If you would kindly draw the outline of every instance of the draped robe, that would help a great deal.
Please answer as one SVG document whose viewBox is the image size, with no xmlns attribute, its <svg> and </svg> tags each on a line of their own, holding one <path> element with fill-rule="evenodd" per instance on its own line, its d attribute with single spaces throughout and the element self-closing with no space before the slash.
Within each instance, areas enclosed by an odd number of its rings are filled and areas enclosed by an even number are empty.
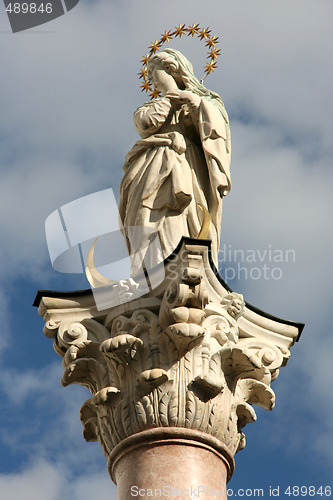
<svg viewBox="0 0 333 500">
<path fill-rule="evenodd" d="M 150 255 L 148 265 L 153 266 L 167 257 L 174 251 L 182 236 L 198 237 L 202 223 L 202 213 L 197 204 L 204 206 L 210 214 L 211 222 L 208 238 L 212 240 L 212 256 L 216 266 L 219 245 L 222 208 L 222 198 L 230 191 L 230 132 L 227 114 L 224 108 L 216 104 L 212 98 L 200 97 L 200 104 L 194 115 L 189 113 L 186 105 L 180 106 L 165 97 L 145 104 L 137 109 L 134 114 L 134 124 L 141 137 L 126 156 L 125 171 L 120 188 L 120 205 L 119 210 L 130 255 L 145 249 L 152 239 L 158 234 L 160 243 Z M 134 258 L 132 271 L 137 272 Z"/>
</svg>

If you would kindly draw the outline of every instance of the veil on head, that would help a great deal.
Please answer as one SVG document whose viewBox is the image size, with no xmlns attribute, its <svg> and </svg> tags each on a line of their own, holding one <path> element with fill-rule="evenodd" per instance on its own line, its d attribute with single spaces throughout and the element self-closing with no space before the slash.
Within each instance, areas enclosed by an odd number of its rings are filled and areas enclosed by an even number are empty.
<svg viewBox="0 0 333 500">
<path fill-rule="evenodd" d="M 221 110 L 225 111 L 224 104 L 219 94 L 206 88 L 197 78 L 194 74 L 193 70 L 193 66 L 189 60 L 180 52 L 171 48 L 167 48 L 154 54 L 149 61 L 148 64 L 158 60 L 164 67 L 168 67 L 171 62 L 176 62 L 177 68 L 177 72 L 181 78 L 187 90 L 191 90 L 198 95 L 212 100 Z M 167 53 L 167 57 L 163 56 Z"/>
</svg>

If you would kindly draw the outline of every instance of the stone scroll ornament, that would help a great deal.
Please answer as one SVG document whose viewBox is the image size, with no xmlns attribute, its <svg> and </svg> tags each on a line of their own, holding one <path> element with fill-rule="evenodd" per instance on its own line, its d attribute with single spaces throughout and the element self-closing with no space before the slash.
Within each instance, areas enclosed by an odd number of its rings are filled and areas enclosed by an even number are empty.
<svg viewBox="0 0 333 500">
<path fill-rule="evenodd" d="M 242 295 L 231 291 L 218 275 L 216 268 L 220 234 L 222 199 L 230 190 L 230 134 L 228 117 L 220 96 L 206 88 L 194 75 L 192 65 L 180 52 L 169 48 L 160 51 L 162 45 L 174 37 L 197 36 L 209 47 L 209 60 L 205 68 L 206 76 L 216 68 L 218 38 L 207 28 L 180 25 L 172 31 L 167 31 L 151 45 L 140 72 L 143 90 L 150 91 L 152 100 L 136 110 L 134 120 L 141 137 L 127 155 L 120 190 L 120 216 L 132 263 L 132 274 L 127 284 L 121 284 L 128 292 L 122 304 L 103 310 L 97 309 L 92 292 L 40 292 L 35 302 L 45 320 L 44 333 L 54 340 L 54 348 L 63 359 L 64 372 L 61 383 L 65 386 L 76 383 L 86 386 L 93 394 L 80 409 L 86 441 L 99 441 L 108 460 L 111 477 L 113 450 L 127 438 L 147 430 L 162 429 L 185 429 L 204 434 L 224 445 L 231 457 L 245 446 L 244 426 L 257 420 L 253 404 L 272 410 L 275 397 L 270 385 L 289 358 L 289 349 L 299 337 L 302 325 L 275 318 L 245 303 Z M 164 280 L 144 295 L 135 295 L 136 275 L 143 274 L 142 261 L 153 270 L 156 263 L 162 265 L 165 271 Z M 87 261 L 87 276 L 91 284 L 107 295 L 116 285 L 97 272 L 93 262 L 94 243 Z M 161 254 L 142 257 L 142 252 L 148 249 L 153 232 L 130 231 L 139 227 L 153 229 L 161 241 Z"/>
<path fill-rule="evenodd" d="M 84 428 L 83 433 L 87 441 L 99 441 L 108 460 L 117 445 L 130 436 L 148 429 L 167 428 L 182 428 L 196 430 L 215 437 L 225 445 L 232 456 L 246 445 L 242 428 L 257 419 L 253 404 L 272 411 L 276 397 L 270 385 L 279 373 L 279 368 L 287 363 L 290 353 L 288 349 L 296 339 L 297 329 L 262 317 L 250 310 L 240 294 L 226 290 L 216 275 L 209 257 L 209 245 L 199 240 L 185 239 L 180 251 L 166 263 L 166 278 L 159 288 L 142 297 L 105 311 L 96 311 L 92 296 L 60 298 L 44 298 L 40 306 L 40 313 L 46 320 L 44 331 L 46 336 L 53 339 L 56 352 L 63 358 L 64 373 L 61 380 L 63 387 L 75 383 L 86 386 L 93 395 L 82 405 L 80 417 Z"/>
</svg>

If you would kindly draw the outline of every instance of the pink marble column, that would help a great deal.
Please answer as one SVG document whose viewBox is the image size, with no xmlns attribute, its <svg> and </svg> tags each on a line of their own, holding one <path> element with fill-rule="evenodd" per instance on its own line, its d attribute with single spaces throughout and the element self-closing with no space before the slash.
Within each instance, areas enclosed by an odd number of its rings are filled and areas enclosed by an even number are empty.
<svg viewBox="0 0 333 500">
<path fill-rule="evenodd" d="M 230 451 L 221 441 L 205 433 L 189 429 L 171 428 L 155 428 L 135 434 L 126 439 L 116 446 L 110 456 L 108 462 L 109 472 L 113 480 L 117 485 L 117 500 L 128 500 L 132 498 L 147 498 L 156 497 L 172 499 L 181 497 L 194 498 L 226 498 L 226 485 L 234 470 L 234 460 Z"/>
</svg>

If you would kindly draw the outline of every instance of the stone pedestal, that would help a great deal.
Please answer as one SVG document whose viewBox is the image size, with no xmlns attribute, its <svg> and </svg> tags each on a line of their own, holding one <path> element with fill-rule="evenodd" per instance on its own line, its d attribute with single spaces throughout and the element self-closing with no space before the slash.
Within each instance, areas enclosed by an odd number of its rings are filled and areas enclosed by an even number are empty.
<svg viewBox="0 0 333 500">
<path fill-rule="evenodd" d="M 275 318 L 245 303 L 242 296 L 231 291 L 219 276 L 211 261 L 208 241 L 184 238 L 174 255 L 164 263 L 165 277 L 159 286 L 145 295 L 108 309 L 98 311 L 92 292 L 39 292 L 35 303 L 45 321 L 44 333 L 54 340 L 54 348 L 63 359 L 64 372 L 61 384 L 79 383 L 89 388 L 93 396 L 80 408 L 84 436 L 87 441 L 99 441 L 106 456 L 111 477 L 118 485 L 118 500 L 131 498 L 131 487 L 160 489 L 164 486 L 186 489 L 197 486 L 223 490 L 233 471 L 233 455 L 245 446 L 244 425 L 257 420 L 253 404 L 272 410 L 275 397 L 270 385 L 289 358 L 289 349 L 299 337 L 303 325 Z M 99 293 L 110 294 L 107 287 Z"/>
</svg>

